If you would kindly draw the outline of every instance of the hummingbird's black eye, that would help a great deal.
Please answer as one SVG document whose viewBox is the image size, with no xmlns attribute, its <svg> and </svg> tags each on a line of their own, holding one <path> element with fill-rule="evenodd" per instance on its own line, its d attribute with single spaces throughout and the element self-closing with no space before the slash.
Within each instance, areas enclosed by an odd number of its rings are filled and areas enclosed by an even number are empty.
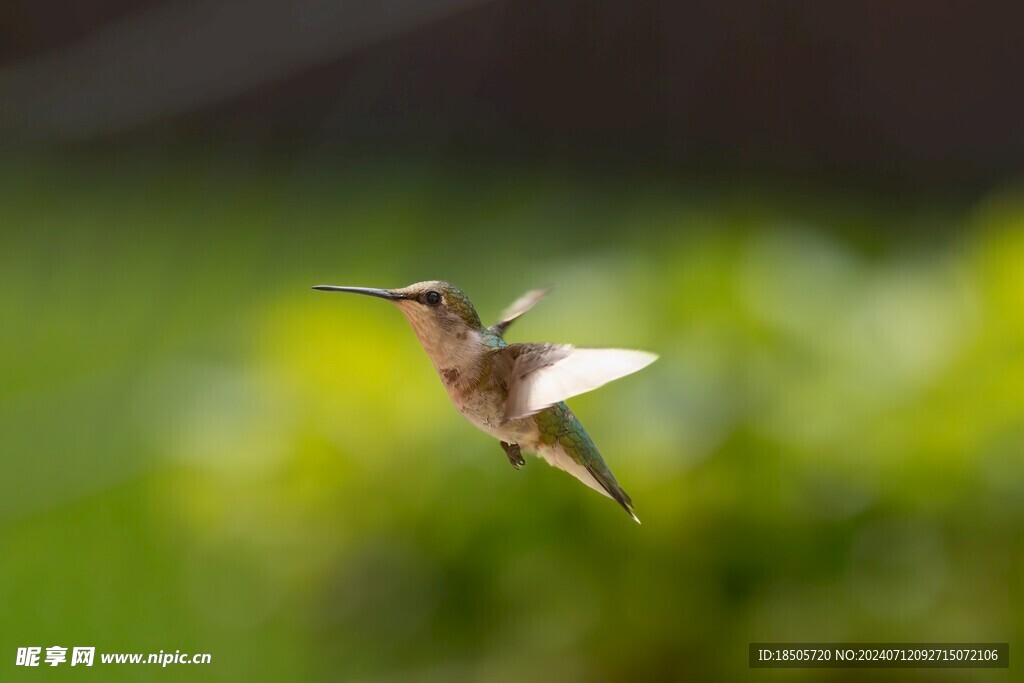
<svg viewBox="0 0 1024 683">
<path fill-rule="evenodd" d="M 425 298 L 426 303 L 431 306 L 436 306 L 441 303 L 442 297 L 439 292 L 431 290 L 426 293 Z"/>
</svg>

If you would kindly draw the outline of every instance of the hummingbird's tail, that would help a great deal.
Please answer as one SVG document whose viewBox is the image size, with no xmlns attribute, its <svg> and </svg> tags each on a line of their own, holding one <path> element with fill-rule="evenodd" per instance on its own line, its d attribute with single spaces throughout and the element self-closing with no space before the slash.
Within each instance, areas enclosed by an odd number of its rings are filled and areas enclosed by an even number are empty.
<svg viewBox="0 0 1024 683">
<path fill-rule="evenodd" d="M 639 524 L 640 520 L 634 512 L 631 498 L 619 484 L 588 437 L 570 444 L 559 443 L 552 446 L 542 446 L 537 449 L 537 453 L 552 466 L 567 472 L 594 490 L 614 500 Z M 578 448 L 583 444 L 585 448 Z"/>
<path fill-rule="evenodd" d="M 553 466 L 567 472 L 589 487 L 615 500 L 639 525 L 640 521 L 634 512 L 632 500 L 619 484 L 603 459 L 587 432 L 565 404 L 562 402 L 536 414 L 534 418 L 542 434 L 548 437 L 549 443 L 541 442 L 536 449 L 539 455 Z"/>
</svg>

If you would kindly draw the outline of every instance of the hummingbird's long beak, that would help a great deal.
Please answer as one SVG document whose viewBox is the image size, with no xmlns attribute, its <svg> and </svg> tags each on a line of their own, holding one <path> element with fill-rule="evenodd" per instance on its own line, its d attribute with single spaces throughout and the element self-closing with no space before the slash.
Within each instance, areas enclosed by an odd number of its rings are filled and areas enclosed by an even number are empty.
<svg viewBox="0 0 1024 683">
<path fill-rule="evenodd" d="M 361 294 L 391 300 L 399 300 L 407 298 L 405 295 L 394 292 L 390 290 L 370 288 L 323 285 L 313 286 L 313 289 L 322 291 L 343 292 Z"/>
</svg>

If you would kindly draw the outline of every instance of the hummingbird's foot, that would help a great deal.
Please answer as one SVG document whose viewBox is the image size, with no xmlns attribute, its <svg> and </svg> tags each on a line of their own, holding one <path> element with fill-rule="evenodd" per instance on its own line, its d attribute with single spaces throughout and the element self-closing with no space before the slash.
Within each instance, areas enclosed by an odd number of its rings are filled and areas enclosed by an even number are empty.
<svg viewBox="0 0 1024 683">
<path fill-rule="evenodd" d="M 513 467 L 517 470 L 521 469 L 525 465 L 525 460 L 522 456 L 520 446 L 517 444 L 510 444 L 502 441 L 500 443 Z"/>
</svg>

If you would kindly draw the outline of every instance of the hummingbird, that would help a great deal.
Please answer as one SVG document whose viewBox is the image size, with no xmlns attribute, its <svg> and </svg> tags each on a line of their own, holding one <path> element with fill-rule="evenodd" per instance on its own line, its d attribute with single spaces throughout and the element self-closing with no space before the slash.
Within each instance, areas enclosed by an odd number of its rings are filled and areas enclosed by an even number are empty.
<svg viewBox="0 0 1024 683">
<path fill-rule="evenodd" d="M 466 293 L 446 281 L 424 281 L 398 289 L 319 285 L 312 289 L 359 294 L 392 301 L 407 318 L 458 411 L 476 427 L 499 441 L 511 465 L 518 470 L 525 464 L 522 451 L 534 453 L 554 467 L 567 472 L 594 490 L 614 500 L 639 524 L 630 497 L 614 477 L 587 432 L 564 400 L 644 368 L 658 358 L 655 354 L 637 350 L 577 348 L 566 344 L 534 343 L 507 343 L 503 336 L 508 327 L 549 293 L 548 289 L 530 290 L 507 307 L 495 324 L 485 328 Z"/>
</svg>

